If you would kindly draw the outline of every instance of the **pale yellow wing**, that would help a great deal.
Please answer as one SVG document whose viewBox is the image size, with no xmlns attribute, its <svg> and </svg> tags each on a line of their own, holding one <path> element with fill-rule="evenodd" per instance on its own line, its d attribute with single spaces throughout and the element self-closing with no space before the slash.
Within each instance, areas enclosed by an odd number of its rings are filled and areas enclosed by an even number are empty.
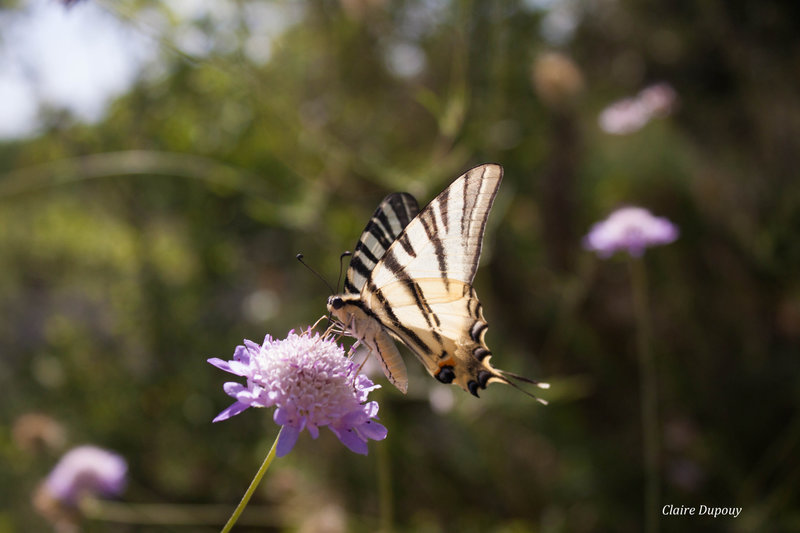
<svg viewBox="0 0 800 533">
<path fill-rule="evenodd" d="M 432 201 L 410 222 L 396 239 L 370 273 L 368 280 L 362 291 L 373 291 L 400 279 L 412 279 L 438 277 L 444 281 L 455 280 L 471 284 L 478 266 L 486 222 L 502 178 L 502 167 L 494 164 L 487 164 L 472 169 L 458 178 Z"/>
<path fill-rule="evenodd" d="M 365 303 L 375 310 L 376 317 L 390 332 L 408 346 L 423 364 L 431 375 L 446 383 L 455 383 L 475 395 L 491 381 L 506 381 L 489 363 L 491 353 L 483 340 L 488 325 L 483 316 L 482 307 L 472 286 L 460 280 L 450 280 L 445 284 L 441 278 L 419 278 L 413 280 L 414 288 L 412 293 L 405 281 L 397 281 L 384 286 L 380 293 L 385 300 L 392 303 L 390 309 L 382 305 L 376 295 Z"/>
<path fill-rule="evenodd" d="M 431 374 L 444 383 L 455 383 L 474 394 L 492 380 L 507 381 L 488 364 L 490 353 L 483 340 L 487 325 L 482 315 L 481 305 L 471 284 L 478 266 L 486 222 L 502 178 L 502 166 L 487 164 L 472 169 L 457 179 L 412 219 L 373 268 L 360 294 L 361 300 L 382 325 L 411 349 Z"/>
</svg>

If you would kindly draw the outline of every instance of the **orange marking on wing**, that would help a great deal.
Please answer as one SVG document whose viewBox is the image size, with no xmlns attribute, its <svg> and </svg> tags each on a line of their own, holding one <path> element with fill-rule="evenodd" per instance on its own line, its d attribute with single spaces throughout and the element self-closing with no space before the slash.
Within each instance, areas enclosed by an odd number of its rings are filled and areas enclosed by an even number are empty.
<svg viewBox="0 0 800 533">
<path fill-rule="evenodd" d="M 451 357 L 450 357 L 445 360 L 438 363 L 439 369 L 443 368 L 444 366 L 448 366 L 455 367 L 456 365 L 456 361 Z"/>
</svg>

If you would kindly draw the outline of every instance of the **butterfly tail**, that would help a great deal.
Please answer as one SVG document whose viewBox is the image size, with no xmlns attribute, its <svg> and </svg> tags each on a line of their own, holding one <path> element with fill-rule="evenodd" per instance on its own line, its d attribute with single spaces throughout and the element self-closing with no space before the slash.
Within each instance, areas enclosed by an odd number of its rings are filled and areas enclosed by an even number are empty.
<svg viewBox="0 0 800 533">
<path fill-rule="evenodd" d="M 541 389 L 549 389 L 549 383 L 535 380 L 510 372 L 498 369 L 491 369 L 496 372 L 494 377 L 496 381 L 509 385 L 542 404 L 547 405 L 547 401 L 529 392 L 518 385 L 514 380 L 519 381 L 533 385 Z"/>
</svg>

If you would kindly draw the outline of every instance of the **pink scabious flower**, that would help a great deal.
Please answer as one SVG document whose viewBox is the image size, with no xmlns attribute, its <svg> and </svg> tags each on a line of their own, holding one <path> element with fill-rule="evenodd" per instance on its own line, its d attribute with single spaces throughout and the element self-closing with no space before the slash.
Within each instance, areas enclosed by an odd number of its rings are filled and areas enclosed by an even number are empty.
<svg viewBox="0 0 800 533">
<path fill-rule="evenodd" d="M 677 95 L 674 89 L 667 83 L 659 83 L 641 90 L 635 97 L 623 99 L 611 104 L 602 111 L 598 118 L 598 123 L 601 129 L 607 133 L 617 135 L 623 135 L 635 132 L 643 127 L 653 118 L 666 116 L 674 109 Z"/>
<path fill-rule="evenodd" d="M 362 374 L 357 375 L 358 366 L 345 355 L 344 349 L 330 338 L 308 330 L 299 336 L 291 330 L 286 339 L 276 340 L 267 335 L 262 345 L 246 340 L 234 350 L 233 360 L 209 359 L 209 363 L 227 372 L 246 378 L 246 384 L 228 381 L 223 388 L 236 401 L 217 416 L 213 422 L 225 420 L 240 413 L 250 407 L 276 407 L 273 418 L 277 424 L 283 426 L 276 449 L 276 456 L 284 456 L 292 449 L 304 428 L 316 439 L 320 428 L 326 426 L 353 452 L 367 455 L 367 440 L 384 440 L 388 429 L 372 419 L 377 417 L 378 403 L 374 401 L 366 402 L 369 392 L 381 387 Z"/>
<path fill-rule="evenodd" d="M 679 229 L 666 218 L 653 216 L 648 210 L 638 207 L 623 207 L 613 212 L 607 219 L 595 224 L 584 239 L 584 248 L 597 252 L 600 257 L 609 257 L 619 250 L 627 251 L 633 257 L 641 257 L 646 247 L 668 244 L 676 240 L 679 233 Z"/>
<path fill-rule="evenodd" d="M 625 135 L 636 131 L 642 128 L 649 121 L 651 117 L 645 106 L 637 98 L 627 98 L 616 102 L 605 108 L 600 114 L 598 118 L 598 123 L 601 129 L 607 133 L 618 135 Z"/>
<path fill-rule="evenodd" d="M 651 116 L 655 117 L 668 115 L 675 109 L 677 100 L 677 94 L 674 88 L 667 83 L 662 82 L 647 87 L 640 92 L 637 97 L 647 110 Z"/>
<path fill-rule="evenodd" d="M 118 496 L 125 489 L 128 466 L 124 458 L 112 452 L 90 445 L 84 445 L 72 449 L 63 456 L 45 480 L 42 487 L 49 497 L 65 505 L 72 506 L 76 505 L 81 498 L 87 496 Z"/>
</svg>

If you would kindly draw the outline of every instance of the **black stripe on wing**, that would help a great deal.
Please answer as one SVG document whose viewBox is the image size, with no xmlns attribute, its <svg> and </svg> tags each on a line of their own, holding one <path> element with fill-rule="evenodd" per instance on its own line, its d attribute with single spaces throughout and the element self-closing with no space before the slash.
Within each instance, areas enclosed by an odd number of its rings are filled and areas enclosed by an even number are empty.
<svg viewBox="0 0 800 533">
<path fill-rule="evenodd" d="M 380 203 L 363 232 L 355 248 L 351 258 L 344 285 L 345 294 L 360 294 L 372 270 L 398 236 L 420 210 L 415 198 L 407 193 L 393 193 L 388 196 Z M 401 243 L 404 248 L 408 245 Z"/>
</svg>

